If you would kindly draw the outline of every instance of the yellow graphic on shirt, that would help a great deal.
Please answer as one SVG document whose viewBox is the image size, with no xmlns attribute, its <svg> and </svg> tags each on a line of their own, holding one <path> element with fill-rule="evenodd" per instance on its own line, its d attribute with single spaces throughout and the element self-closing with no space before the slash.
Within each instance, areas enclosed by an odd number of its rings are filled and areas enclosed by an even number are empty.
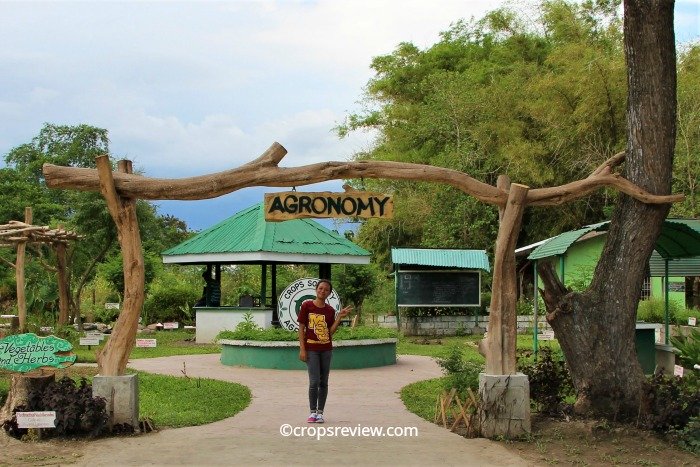
<svg viewBox="0 0 700 467">
<path fill-rule="evenodd" d="M 330 341 L 330 336 L 324 314 L 309 313 L 309 327 L 313 330 L 317 337 L 318 341 L 308 340 L 309 343 L 326 343 Z"/>
</svg>

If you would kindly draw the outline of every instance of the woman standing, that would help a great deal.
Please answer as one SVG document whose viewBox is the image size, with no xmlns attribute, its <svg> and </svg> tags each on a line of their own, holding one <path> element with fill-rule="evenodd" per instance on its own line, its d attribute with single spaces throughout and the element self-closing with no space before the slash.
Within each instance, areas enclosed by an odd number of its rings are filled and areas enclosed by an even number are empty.
<svg viewBox="0 0 700 467">
<path fill-rule="evenodd" d="M 308 423 L 324 423 L 323 413 L 328 392 L 328 382 L 332 353 L 332 337 L 343 318 L 351 312 L 352 306 L 345 307 L 335 317 L 335 310 L 325 302 L 332 291 L 332 283 L 325 279 L 320 279 L 316 286 L 316 299 L 303 302 L 298 316 L 299 330 L 300 353 L 299 358 L 307 364 L 309 379 L 309 394 L 310 414 L 307 420 Z"/>
</svg>

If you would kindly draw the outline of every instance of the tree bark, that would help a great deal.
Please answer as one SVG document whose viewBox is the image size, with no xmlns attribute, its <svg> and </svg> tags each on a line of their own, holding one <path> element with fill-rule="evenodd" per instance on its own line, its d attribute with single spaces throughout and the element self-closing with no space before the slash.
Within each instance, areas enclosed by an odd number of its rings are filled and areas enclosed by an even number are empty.
<svg viewBox="0 0 700 467">
<path fill-rule="evenodd" d="M 144 284 L 145 276 L 144 261 L 136 209 L 135 199 L 122 197 L 118 195 L 114 185 L 111 166 L 107 156 L 99 156 L 97 160 L 97 165 L 100 176 L 101 191 L 106 200 L 109 211 L 117 227 L 119 241 L 123 257 L 124 284 L 123 305 L 112 334 L 107 343 L 97 356 L 99 374 L 106 376 L 119 376 L 124 374 L 130 353 L 134 345 L 138 324 L 138 320 L 144 301 Z M 129 161 L 120 161 L 118 168 L 121 173 L 131 173 L 131 165 Z"/>
<path fill-rule="evenodd" d="M 49 384 L 55 381 L 55 372 L 49 372 L 51 373 L 38 375 L 12 374 L 11 383 L 5 403 L 0 410 L 0 427 L 4 421 L 12 419 L 14 410 L 19 406 L 27 406 L 30 392 L 44 389 Z"/>
<path fill-rule="evenodd" d="M 644 390 L 645 380 L 636 356 L 634 335 L 637 308 L 647 263 L 669 210 L 669 205 L 647 205 L 622 194 L 613 215 L 606 243 L 589 289 L 581 294 L 569 293 L 559 281 L 551 266 L 541 265 L 548 320 L 558 338 L 571 370 L 578 396 L 575 408 L 577 412 L 614 419 L 635 418 L 645 409 Z M 676 64 L 673 25 L 673 1 L 624 0 L 624 41 L 628 67 L 628 142 L 624 177 L 647 192 L 659 195 L 670 194 L 676 118 Z"/>
<path fill-rule="evenodd" d="M 68 319 L 70 299 L 69 285 L 66 267 L 66 243 L 57 243 L 56 246 L 57 264 L 56 269 L 57 275 L 59 302 L 59 308 L 58 325 L 63 326 L 68 324 Z"/>
<path fill-rule="evenodd" d="M 506 375 L 515 373 L 516 367 L 516 354 L 517 322 L 516 309 L 517 287 L 515 253 L 515 248 L 525 207 L 525 201 L 528 191 L 528 187 L 517 184 L 511 184 L 508 201 L 501 217 L 495 252 L 492 285 L 492 298 L 490 306 L 490 314 L 487 335 L 482 349 L 486 349 L 486 373 L 494 375 Z M 507 181 L 498 181 L 506 185 Z"/>
</svg>

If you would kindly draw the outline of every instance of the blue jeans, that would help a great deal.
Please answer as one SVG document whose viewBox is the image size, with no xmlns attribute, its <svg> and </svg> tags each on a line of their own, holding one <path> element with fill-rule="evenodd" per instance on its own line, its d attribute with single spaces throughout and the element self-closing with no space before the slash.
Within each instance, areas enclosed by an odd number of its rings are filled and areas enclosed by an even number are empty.
<svg viewBox="0 0 700 467">
<path fill-rule="evenodd" d="M 322 413 L 324 409 L 328 391 L 328 383 L 332 354 L 332 350 L 326 351 L 307 351 L 307 366 L 309 378 L 309 402 L 311 411 Z"/>
</svg>

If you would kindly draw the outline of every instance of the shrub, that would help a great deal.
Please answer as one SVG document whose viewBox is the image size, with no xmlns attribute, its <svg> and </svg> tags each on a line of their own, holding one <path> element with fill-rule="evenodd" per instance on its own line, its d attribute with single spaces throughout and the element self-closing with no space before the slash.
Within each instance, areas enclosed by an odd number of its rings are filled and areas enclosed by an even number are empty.
<svg viewBox="0 0 700 467">
<path fill-rule="evenodd" d="M 72 378 L 64 377 L 58 381 L 52 382 L 42 390 L 30 393 L 28 399 L 27 406 L 18 406 L 14 411 L 56 411 L 56 427 L 47 434 L 62 437 L 77 435 L 98 436 L 106 431 L 108 419 L 105 400 L 101 398 L 92 398 L 92 386 L 83 377 L 78 387 Z M 3 428 L 12 436 L 19 438 L 27 434 L 28 430 L 17 428 L 16 416 L 2 424 Z"/>
<path fill-rule="evenodd" d="M 144 304 L 144 311 L 145 315 L 149 321 L 167 321 L 190 322 L 192 319 L 191 308 L 201 295 L 201 289 L 186 282 L 176 281 L 169 283 L 159 281 L 153 284 Z"/>
<path fill-rule="evenodd" d="M 232 331 L 228 330 L 220 332 L 215 339 L 219 340 L 222 339 L 241 340 L 264 341 L 294 341 L 298 340 L 298 332 L 279 328 L 275 328 L 261 329 L 254 323 L 247 324 L 243 321 L 237 325 L 236 329 Z M 354 328 L 344 327 L 340 327 L 333 336 L 333 340 L 357 340 L 366 339 L 393 338 L 397 337 L 397 330 L 383 328 L 364 326 L 359 326 Z"/>
<path fill-rule="evenodd" d="M 541 347 L 537 360 L 533 362 L 520 362 L 520 369 L 528 376 L 530 388 L 530 398 L 536 405 L 538 411 L 549 416 L 568 412 L 569 408 L 564 402 L 565 398 L 574 393 L 572 379 L 562 355 L 557 355 L 548 347 Z"/>
<path fill-rule="evenodd" d="M 447 378 L 445 380 L 445 389 L 456 388 L 459 394 L 464 396 L 469 388 L 475 391 L 478 391 L 479 382 L 478 384 L 479 373 L 483 371 L 483 366 L 466 360 L 464 357 L 464 353 L 460 345 L 453 344 L 448 347 L 447 355 L 436 359 L 437 363 L 442 367 Z"/>
<path fill-rule="evenodd" d="M 679 446 L 684 449 L 697 455 L 700 455 L 700 416 L 697 415 L 690 418 L 686 426 L 679 430 L 671 430 L 671 435 Z"/>
<path fill-rule="evenodd" d="M 647 427 L 659 433 L 664 433 L 670 430 L 684 430 L 692 418 L 700 416 L 700 380 L 697 375 L 691 374 L 682 378 L 664 375 L 661 371 L 657 371 L 650 379 L 648 398 L 650 402 L 650 410 L 646 420 Z"/>
<path fill-rule="evenodd" d="M 700 330 L 694 328 L 688 336 L 679 336 L 671 337 L 670 340 L 675 349 L 676 352 L 681 363 L 684 367 L 691 368 L 696 364 L 700 364 Z"/>
<path fill-rule="evenodd" d="M 637 313 L 637 319 L 641 321 L 652 323 L 665 323 L 665 300 L 656 298 L 648 298 L 650 299 L 640 301 Z M 669 300 L 669 322 L 676 323 L 676 316 L 683 313 L 683 307 L 673 300 Z M 687 317 L 686 322 L 680 324 L 687 324 Z"/>
</svg>

